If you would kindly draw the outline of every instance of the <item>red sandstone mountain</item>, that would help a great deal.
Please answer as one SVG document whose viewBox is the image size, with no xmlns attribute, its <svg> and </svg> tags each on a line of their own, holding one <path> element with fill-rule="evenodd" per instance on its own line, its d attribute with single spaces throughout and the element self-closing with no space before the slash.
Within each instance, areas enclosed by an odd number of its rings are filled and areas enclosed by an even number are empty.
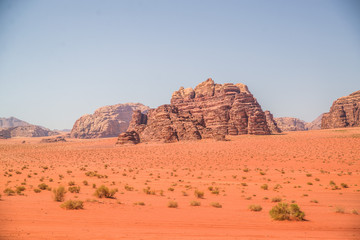
<svg viewBox="0 0 360 240">
<path fill-rule="evenodd" d="M 360 90 L 347 96 L 337 99 L 332 105 L 329 112 L 324 114 L 322 118 L 321 125 L 321 129 L 337 128 L 350 127 L 360 127 Z"/>
<path fill-rule="evenodd" d="M 270 130 L 267 124 L 265 115 L 257 101 L 249 91 L 246 85 L 242 84 L 215 84 L 211 78 L 200 84 L 194 89 L 181 87 L 178 91 L 172 93 L 171 104 L 163 105 L 144 114 L 139 111 L 134 111 L 127 133 L 124 133 L 119 136 L 118 143 L 122 144 L 130 142 L 134 139 L 143 142 L 155 141 L 170 142 L 185 140 L 196 140 L 204 138 L 209 138 L 224 139 L 224 135 L 256 134 L 254 135 L 270 134 Z"/>
<path fill-rule="evenodd" d="M 150 108 L 139 103 L 126 103 L 124 104 L 120 104 L 102 107 L 98 109 L 92 114 L 88 114 L 83 116 L 76 121 L 71 131 L 70 136 L 74 138 L 91 138 L 112 137 L 116 137 L 121 133 L 126 131 L 128 127 L 134 110 L 138 110 L 142 112 L 146 111 Z"/>
</svg>

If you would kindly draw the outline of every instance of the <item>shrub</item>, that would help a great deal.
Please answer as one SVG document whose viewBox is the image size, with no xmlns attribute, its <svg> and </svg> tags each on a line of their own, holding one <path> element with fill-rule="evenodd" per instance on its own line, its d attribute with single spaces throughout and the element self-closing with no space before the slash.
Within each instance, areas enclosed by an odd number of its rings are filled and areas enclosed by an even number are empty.
<svg viewBox="0 0 360 240">
<path fill-rule="evenodd" d="M 202 191 L 196 190 L 195 189 L 194 194 L 197 198 L 203 198 L 204 196 L 204 192 Z"/>
<path fill-rule="evenodd" d="M 61 207 L 69 210 L 74 210 L 83 209 L 83 201 L 77 200 L 69 200 L 67 201 L 62 204 L 61 203 Z"/>
<path fill-rule="evenodd" d="M 22 193 L 25 189 L 25 187 L 23 186 L 18 186 L 16 189 L 16 193 L 19 195 L 23 194 Z"/>
<path fill-rule="evenodd" d="M 174 201 L 169 201 L 168 206 L 170 208 L 177 208 L 178 207 L 178 203 Z"/>
<path fill-rule="evenodd" d="M 64 197 L 66 192 L 64 187 L 62 186 L 60 186 L 56 189 L 57 188 L 53 189 L 54 196 L 54 200 L 60 202 L 64 201 Z"/>
<path fill-rule="evenodd" d="M 79 193 L 80 191 L 80 186 L 70 186 L 69 188 L 68 186 L 68 191 L 72 193 Z"/>
<path fill-rule="evenodd" d="M 88 181 L 84 180 L 83 183 L 86 187 L 88 185 Z"/>
<path fill-rule="evenodd" d="M 268 185 L 267 184 L 263 184 L 261 187 L 261 189 L 266 190 L 268 190 Z"/>
<path fill-rule="evenodd" d="M 134 189 L 134 188 L 126 184 L 125 187 L 124 185 L 125 190 L 129 191 L 133 191 Z"/>
<path fill-rule="evenodd" d="M 281 202 L 282 200 L 282 198 L 278 197 L 274 197 L 273 199 L 272 197 L 272 202 Z"/>
<path fill-rule="evenodd" d="M 95 192 L 95 196 L 99 197 L 100 198 L 104 198 L 102 197 L 109 198 L 113 198 L 113 197 L 118 190 L 117 189 L 113 189 L 109 190 L 110 189 L 103 185 L 98 188 L 97 188 Z"/>
<path fill-rule="evenodd" d="M 344 208 L 338 206 L 335 208 L 335 212 L 338 213 L 345 213 L 345 212 Z"/>
<path fill-rule="evenodd" d="M 45 190 L 49 188 L 49 186 L 47 185 L 48 184 L 42 183 L 38 185 L 38 188 L 42 190 Z"/>
<path fill-rule="evenodd" d="M 75 182 L 73 181 L 71 181 L 67 184 L 70 186 L 74 186 L 75 184 Z"/>
<path fill-rule="evenodd" d="M 341 183 L 341 187 L 346 188 L 348 188 L 348 185 L 345 183 Z"/>
<path fill-rule="evenodd" d="M 218 202 L 212 202 L 210 205 L 213 207 L 218 208 L 222 208 L 222 205 Z"/>
<path fill-rule="evenodd" d="M 297 204 L 291 204 L 290 206 L 286 203 L 277 203 L 279 204 L 275 206 L 271 209 L 269 213 L 272 219 L 281 221 L 286 220 L 293 220 L 300 221 L 304 220 L 304 216 L 305 216 L 304 212 L 302 212 Z"/>
<path fill-rule="evenodd" d="M 34 189 L 35 194 L 36 193 L 40 193 L 42 191 L 39 189 Z"/>
<path fill-rule="evenodd" d="M 3 192 L 4 193 L 8 196 L 13 196 L 15 193 L 15 191 L 10 188 L 6 188 Z"/>
<path fill-rule="evenodd" d="M 134 205 L 146 206 L 145 205 L 145 203 L 143 202 L 135 202 Z"/>
<path fill-rule="evenodd" d="M 251 211 L 261 211 L 262 209 L 263 208 L 259 205 L 250 205 L 249 208 Z"/>
<path fill-rule="evenodd" d="M 357 210 L 356 209 L 352 209 L 351 213 L 357 215 L 359 214 Z"/>
<path fill-rule="evenodd" d="M 201 202 L 197 201 L 191 201 L 190 204 L 192 206 L 200 206 L 201 204 Z"/>
</svg>

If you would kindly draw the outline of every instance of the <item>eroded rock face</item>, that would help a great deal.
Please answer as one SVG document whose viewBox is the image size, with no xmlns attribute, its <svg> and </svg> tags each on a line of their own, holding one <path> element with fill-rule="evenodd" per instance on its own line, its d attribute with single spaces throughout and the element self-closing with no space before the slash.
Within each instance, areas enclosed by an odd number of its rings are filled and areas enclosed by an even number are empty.
<svg viewBox="0 0 360 240">
<path fill-rule="evenodd" d="M 281 131 L 277 125 L 277 124 L 274 119 L 272 114 L 268 111 L 269 110 L 265 111 L 266 121 L 269 128 L 272 134 L 273 133 L 281 133 Z"/>
<path fill-rule="evenodd" d="M 128 131 L 134 131 L 138 133 L 141 142 L 155 141 L 170 142 L 185 140 L 198 140 L 204 138 L 209 138 L 224 139 L 224 135 L 255 134 L 270 134 L 265 115 L 257 101 L 249 91 L 246 85 L 242 84 L 215 84 L 211 78 L 200 84 L 194 89 L 181 87 L 178 91 L 172 93 L 171 104 L 167 105 L 163 105 L 155 109 L 151 109 L 146 115 L 138 111 L 134 112 Z"/>
<path fill-rule="evenodd" d="M 347 96 L 337 99 L 330 108 L 330 112 L 324 114 L 322 118 L 321 125 L 321 129 L 337 128 L 350 127 L 360 127 L 360 90 Z"/>
<path fill-rule="evenodd" d="M 120 134 L 119 136 L 116 144 L 138 144 L 140 141 L 139 135 L 135 131 L 131 131 L 129 132 L 125 132 Z"/>
<path fill-rule="evenodd" d="M 112 137 L 116 137 L 121 133 L 126 131 L 128 127 L 134 110 L 139 110 L 142 112 L 146 111 L 150 108 L 139 103 L 127 103 L 125 104 L 120 104 L 102 107 L 98 109 L 92 114 L 88 114 L 83 116 L 76 121 L 71 131 L 70 136 L 73 138 L 93 138 Z"/>
<path fill-rule="evenodd" d="M 0 131 L 0 138 L 4 138 L 21 137 L 40 137 L 57 135 L 60 133 L 53 131 L 52 131 L 43 127 L 38 126 L 34 125 L 28 125 L 26 126 L 21 126 L 4 129 Z"/>
<path fill-rule="evenodd" d="M 278 118 L 274 118 L 275 121 L 279 129 L 284 132 L 287 131 L 303 131 L 307 130 L 306 126 L 306 122 L 297 118 L 287 117 L 282 117 Z"/>
<path fill-rule="evenodd" d="M 317 130 L 321 129 L 321 122 L 323 115 L 322 113 L 321 115 L 320 115 L 314 120 L 312 122 L 308 123 L 305 124 L 305 128 L 308 130 Z"/>
</svg>

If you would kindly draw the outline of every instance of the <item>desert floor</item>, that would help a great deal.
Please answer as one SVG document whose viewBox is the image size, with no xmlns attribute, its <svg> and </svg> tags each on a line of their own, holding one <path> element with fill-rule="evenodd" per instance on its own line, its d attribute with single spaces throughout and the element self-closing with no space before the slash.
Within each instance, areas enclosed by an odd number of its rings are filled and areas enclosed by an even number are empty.
<svg viewBox="0 0 360 240">
<path fill-rule="evenodd" d="M 360 239 L 360 185 L 360 128 L 296 132 L 288 132 L 280 135 L 262 136 L 231 136 L 229 141 L 206 140 L 165 144 L 155 143 L 132 146 L 115 146 L 116 138 L 89 140 L 68 139 L 66 143 L 40 143 L 41 138 L 19 138 L 0 141 L 0 239 Z M 306 214 L 305 221 L 277 221 L 270 219 L 269 210 L 277 204 L 275 197 L 286 203 L 296 202 Z M 68 189 L 70 183 L 80 187 L 80 193 L 66 192 L 65 199 L 84 200 L 84 210 L 67 210 L 60 207 L 62 203 L 54 201 L 52 189 L 62 186 Z M 99 198 L 94 195 L 96 188 L 102 185 L 119 191 L 111 198 Z M 18 186 L 25 186 L 24 191 L 8 196 L 3 190 L 10 188 L 15 191 Z M 43 182 L 50 188 L 37 193 L 33 190 Z M 250 211 L 249 206 L 253 204 L 261 205 L 262 211 Z M 178 208 L 168 208 L 169 200 L 178 202 Z M 204 192 L 204 198 L 195 198 L 195 190 Z M 199 201 L 201 206 L 190 206 L 191 201 Z M 216 201 L 223 207 L 217 208 L 210 205 Z M 260 187 L 265 184 L 269 185 L 267 191 Z M 148 194 L 143 189 L 149 189 Z"/>
</svg>

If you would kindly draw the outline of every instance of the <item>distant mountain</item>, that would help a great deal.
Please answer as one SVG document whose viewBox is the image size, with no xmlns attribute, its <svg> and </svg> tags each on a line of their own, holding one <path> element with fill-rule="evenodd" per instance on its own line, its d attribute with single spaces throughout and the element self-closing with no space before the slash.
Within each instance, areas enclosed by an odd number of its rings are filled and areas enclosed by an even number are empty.
<svg viewBox="0 0 360 240">
<path fill-rule="evenodd" d="M 316 118 L 316 119 L 309 123 L 306 123 L 305 126 L 307 129 L 308 130 L 316 130 L 321 129 L 321 124 L 322 118 L 324 114 L 324 113 L 320 115 Z"/>
<path fill-rule="evenodd" d="M 87 139 L 92 138 L 117 137 L 121 133 L 126 131 L 129 125 L 134 110 L 138 110 L 142 112 L 147 112 L 150 108 L 142 104 L 138 103 L 126 103 L 124 104 L 119 104 L 107 106 L 102 107 L 98 109 L 92 114 L 87 114 L 82 116 L 75 122 L 70 135 L 73 138 L 82 138 Z"/>
<path fill-rule="evenodd" d="M 26 122 L 21 120 L 14 117 L 9 117 L 11 118 L 0 118 L 0 129 L 7 128 L 22 126 L 25 126 L 32 125 Z"/>
<path fill-rule="evenodd" d="M 281 131 L 299 131 L 316 130 L 321 129 L 321 121 L 323 114 L 319 116 L 313 121 L 309 123 L 297 118 L 289 117 L 284 117 L 274 118 L 274 120 Z"/>
<path fill-rule="evenodd" d="M 15 137 L 38 137 L 49 136 L 58 135 L 59 133 L 55 131 L 51 131 L 51 130 L 41 126 L 33 125 L 24 121 L 21 120 L 14 117 L 9 117 L 11 118 L 0 118 L 0 139 L 3 139 Z"/>
</svg>

